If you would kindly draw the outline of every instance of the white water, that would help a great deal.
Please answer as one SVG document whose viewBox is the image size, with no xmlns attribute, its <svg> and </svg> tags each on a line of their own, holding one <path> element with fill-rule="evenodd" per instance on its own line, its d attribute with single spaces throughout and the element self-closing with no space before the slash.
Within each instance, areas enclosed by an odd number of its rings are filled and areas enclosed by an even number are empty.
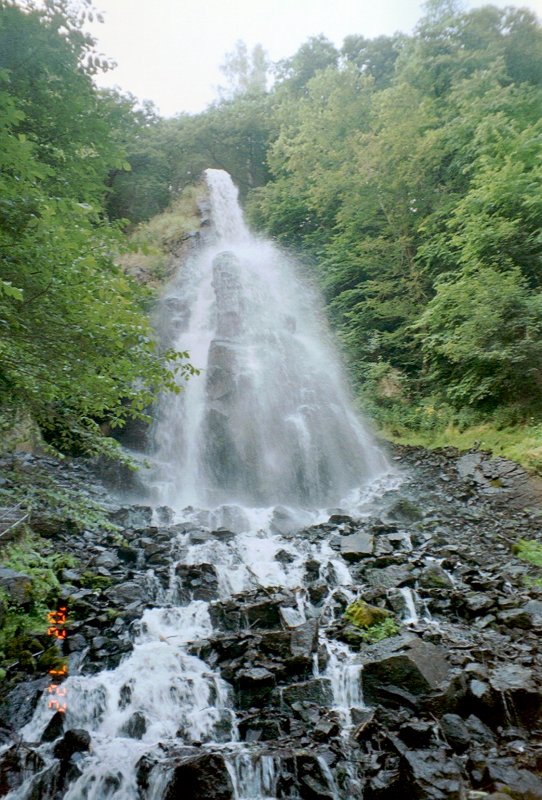
<svg viewBox="0 0 542 800">
<path fill-rule="evenodd" d="M 221 598 L 268 586 L 291 590 L 293 600 L 280 609 L 284 628 L 294 628 L 321 613 L 322 620 L 332 621 L 354 597 L 349 569 L 324 538 L 314 541 L 281 528 L 285 518 L 293 531 L 328 519 L 327 505 L 337 505 L 359 516 L 370 513 L 372 501 L 399 481 L 351 407 L 335 355 L 326 338 L 312 294 L 297 277 L 285 257 L 269 243 L 256 240 L 246 229 L 229 176 L 216 170 L 208 170 L 215 232 L 213 241 L 181 271 L 166 295 L 176 309 L 184 308 L 185 326 L 178 333 L 177 347 L 189 350 L 193 364 L 203 370 L 201 376 L 190 380 L 181 396 L 161 402 L 155 432 L 154 466 L 151 479 L 157 505 L 165 502 L 177 511 L 176 521 L 187 523 L 185 531 L 172 537 L 170 587 L 161 594 L 162 607 L 147 610 L 137 627 L 133 652 L 114 669 L 92 676 L 73 676 L 67 680 L 69 703 L 65 725 L 89 730 L 94 750 L 85 758 L 83 775 L 70 786 L 65 800 L 139 800 L 135 767 L 144 754 L 160 755 L 159 744 L 197 745 L 201 752 L 223 752 L 233 787 L 233 800 L 275 800 L 281 759 L 264 748 L 240 743 L 231 690 L 216 670 L 189 652 L 191 644 L 213 634 L 208 603 L 198 599 L 180 606 L 174 564 L 215 566 Z M 320 647 L 328 656 L 321 677 L 330 681 L 334 710 L 340 718 L 346 744 L 351 726 L 351 708 L 362 707 L 360 662 L 348 647 L 320 633 Z M 319 611 L 311 605 L 303 588 L 306 564 L 317 562 L 321 576 L 329 578 L 330 592 Z M 28 741 L 38 741 L 51 716 L 46 697 L 22 735 Z M 169 776 L 166 768 L 152 774 L 146 800 L 162 800 Z M 190 526 L 211 531 L 223 526 L 237 534 L 226 539 L 211 536 L 198 543 L 191 542 Z M 345 800 L 349 794 L 341 794 L 325 761 L 318 761 L 332 797 Z M 30 782 L 8 795 L 9 800 L 28 800 L 33 789 Z M 140 740 L 129 732 L 135 716 L 145 721 Z M 43 754 L 48 759 L 51 746 L 44 745 Z"/>
<path fill-rule="evenodd" d="M 207 507 L 232 502 L 254 507 L 284 504 L 313 507 L 341 503 L 351 491 L 388 471 L 388 463 L 352 410 L 336 356 L 320 320 L 321 313 L 312 291 L 300 280 L 287 258 L 269 242 L 254 238 L 245 226 L 237 200 L 237 192 L 226 172 L 207 170 L 215 229 L 213 240 L 179 274 L 168 290 L 166 301 L 184 309 L 185 324 L 176 331 L 175 346 L 190 353 L 191 361 L 203 374 L 189 380 L 178 398 L 168 397 L 161 403 L 155 428 L 156 490 L 159 501 L 178 509 L 191 505 Z"/>
</svg>

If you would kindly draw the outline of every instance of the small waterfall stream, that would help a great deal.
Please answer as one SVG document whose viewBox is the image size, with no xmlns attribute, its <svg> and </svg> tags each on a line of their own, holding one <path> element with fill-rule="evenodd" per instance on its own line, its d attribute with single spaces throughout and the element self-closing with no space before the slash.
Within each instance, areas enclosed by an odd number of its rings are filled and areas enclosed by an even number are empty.
<svg viewBox="0 0 542 800">
<path fill-rule="evenodd" d="M 260 742 L 242 741 L 234 692 L 213 661 L 206 663 L 204 644 L 218 634 L 217 616 L 232 597 L 268 597 L 281 591 L 280 624 L 285 632 L 303 631 L 314 623 L 319 636 L 312 676 L 331 692 L 330 707 L 338 717 L 347 747 L 352 708 L 363 708 L 360 661 L 348 646 L 327 637 L 326 626 L 355 596 L 348 567 L 324 537 L 297 535 L 298 530 L 324 523 L 338 507 L 359 517 L 370 513 L 372 502 L 399 480 L 350 405 L 336 357 L 323 329 L 313 294 L 296 275 L 290 263 L 271 243 L 253 238 L 244 224 L 233 184 L 226 172 L 207 170 L 214 226 L 207 245 L 183 268 L 166 293 L 166 299 L 177 311 L 176 341 L 203 373 L 189 381 L 180 396 L 161 401 L 156 419 L 150 481 L 157 505 L 166 503 L 177 512 L 171 535 L 171 580 L 134 629 L 134 650 L 116 668 L 93 675 L 68 677 L 69 706 L 66 726 L 89 730 L 94 748 L 81 765 L 82 774 L 69 785 L 65 800 L 163 800 L 170 776 L 167 754 L 172 747 L 186 748 L 183 752 L 218 753 L 224 760 L 232 787 L 231 800 L 269 800 L 300 797 L 295 786 L 280 782 L 284 754 Z M 188 567 L 203 568 L 216 577 L 216 591 L 210 599 L 193 599 L 186 577 Z M 330 799 L 348 800 L 348 775 L 340 789 L 326 761 L 317 754 L 316 763 Z M 22 734 L 26 741 L 38 741 L 52 714 L 45 699 Z M 308 568 L 325 586 L 317 607 L 303 587 Z M 30 780 L 8 795 L 9 800 L 31 800 L 34 782 Z M 146 756 L 156 761 L 144 786 L 138 773 Z M 45 760 L 49 759 L 50 745 L 42 746 Z M 248 620 L 240 628 L 250 632 Z"/>
</svg>

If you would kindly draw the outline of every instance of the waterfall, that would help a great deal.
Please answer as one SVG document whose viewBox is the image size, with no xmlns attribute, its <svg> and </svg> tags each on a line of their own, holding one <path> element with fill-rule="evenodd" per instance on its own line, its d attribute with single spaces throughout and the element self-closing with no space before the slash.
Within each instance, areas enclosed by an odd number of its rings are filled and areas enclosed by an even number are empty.
<svg viewBox="0 0 542 800">
<path fill-rule="evenodd" d="M 171 783 L 188 760 L 206 760 L 211 773 L 218 767 L 228 800 L 296 800 L 300 781 L 331 800 L 345 800 L 357 792 L 356 764 L 344 762 L 339 786 L 323 754 L 281 743 L 282 734 L 248 733 L 254 701 L 263 714 L 256 726 L 265 724 L 268 711 L 253 689 L 269 694 L 269 725 L 283 725 L 289 707 L 294 739 L 305 731 L 291 710 L 315 699 L 342 729 L 341 749 L 346 760 L 352 726 L 351 711 L 363 708 L 360 657 L 326 631 L 354 597 L 349 569 L 329 542 L 328 504 L 342 505 L 360 516 L 372 514 L 380 495 L 395 484 L 387 462 L 352 409 L 336 357 L 321 322 L 314 294 L 299 278 L 288 259 L 269 242 L 254 238 L 245 226 L 231 178 L 221 171 L 207 170 L 214 225 L 201 252 L 184 265 L 166 293 L 162 307 L 163 327 L 202 373 L 188 382 L 179 396 L 162 398 L 156 418 L 153 476 L 157 505 L 166 502 L 176 510 L 176 520 L 160 533 L 170 537 L 161 586 L 152 568 L 141 568 L 136 577 L 148 586 L 149 606 L 130 632 L 133 649 L 116 667 L 91 675 L 71 673 L 65 685 L 70 698 L 65 726 L 89 731 L 93 751 L 76 762 L 64 800 L 162 800 L 173 797 Z M 42 772 L 8 794 L 9 800 L 33 800 L 58 767 L 50 744 L 41 742 Z M 21 734 L 27 742 L 40 742 L 52 715 L 45 696 Z M 246 644 L 248 668 L 224 672 L 215 647 L 237 648 L 237 639 Z M 276 659 L 275 646 L 287 648 L 292 676 Z M 154 529 L 140 531 L 147 548 Z M 260 655 L 258 642 L 268 642 L 268 656 Z M 312 582 L 313 595 L 304 587 Z"/>
<path fill-rule="evenodd" d="M 206 506 L 232 502 L 254 507 L 283 503 L 314 508 L 339 503 L 351 492 L 387 469 L 387 462 L 352 409 L 335 353 L 321 321 L 322 315 L 313 291 L 296 273 L 290 260 L 275 246 L 248 233 L 237 199 L 237 191 L 228 174 L 220 170 L 206 170 L 214 230 L 207 245 L 183 267 L 166 294 L 165 307 L 183 308 L 185 317 L 174 333 L 174 346 L 189 351 L 192 362 L 202 373 L 188 381 L 179 397 L 166 396 L 159 405 L 154 434 L 156 460 L 160 466 L 155 479 L 160 500 L 176 509 L 188 505 Z"/>
</svg>

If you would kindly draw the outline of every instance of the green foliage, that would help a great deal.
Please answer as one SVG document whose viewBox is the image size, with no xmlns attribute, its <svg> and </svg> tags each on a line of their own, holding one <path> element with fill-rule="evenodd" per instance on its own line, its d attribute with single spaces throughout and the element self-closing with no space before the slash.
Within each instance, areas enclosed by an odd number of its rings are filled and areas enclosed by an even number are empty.
<svg viewBox="0 0 542 800">
<path fill-rule="evenodd" d="M 521 559 L 537 567 L 542 568 L 542 543 L 532 540 L 520 539 L 514 548 L 515 554 Z"/>
<path fill-rule="evenodd" d="M 517 267 L 501 274 L 489 266 L 475 271 L 463 272 L 439 283 L 436 293 L 417 323 L 428 368 L 428 380 L 444 389 L 447 398 L 457 407 L 510 401 L 519 396 L 526 400 L 539 394 L 542 383 L 542 293 L 532 294 Z"/>
<path fill-rule="evenodd" d="M 27 530 L 18 541 L 9 545 L 2 550 L 2 562 L 4 566 L 27 575 L 31 580 L 30 587 L 24 602 L 19 603 L 5 593 L 0 593 L 0 606 L 2 617 L 2 623 L 0 627 L 0 670 L 9 676 L 13 667 L 32 672 L 36 667 L 38 658 L 41 666 L 44 658 L 48 664 L 57 662 L 61 657 L 53 643 L 43 643 L 48 625 L 47 612 L 56 609 L 60 587 L 59 576 L 63 568 L 75 565 L 75 560 L 71 556 L 53 553 L 49 543 Z"/>
<path fill-rule="evenodd" d="M 344 614 L 344 618 L 358 629 L 356 638 L 369 643 L 375 643 L 389 637 L 396 635 L 400 629 L 391 612 L 381 608 L 369 605 L 365 601 L 358 599 L 349 605 Z"/>
<path fill-rule="evenodd" d="M 361 632 L 361 638 L 368 643 L 372 644 L 394 636 L 398 634 L 400 630 L 398 623 L 393 618 L 389 618 L 372 626 L 365 631 Z"/>
<path fill-rule="evenodd" d="M 287 245 L 310 253 L 328 302 L 329 318 L 337 331 L 366 406 L 384 424 L 436 435 L 452 424 L 464 428 L 479 425 L 487 413 L 540 419 L 542 332 L 542 274 L 541 133 L 539 110 L 541 105 L 542 31 L 531 12 L 487 6 L 464 14 L 452 0 L 431 1 L 413 36 L 369 41 L 356 35 L 346 38 L 340 60 L 311 60 L 311 44 L 290 61 L 290 70 L 306 59 L 316 67 L 297 87 L 288 73 L 276 90 L 275 115 L 281 125 L 267 156 L 273 179 L 248 197 L 251 221 Z"/>
<path fill-rule="evenodd" d="M 173 372 L 191 373 L 185 354 L 159 351 L 146 315 L 153 296 L 124 274 L 114 261 L 125 245 L 119 229 L 104 221 L 103 204 L 109 173 L 125 168 L 123 144 L 109 123 L 113 115 L 110 98 L 102 98 L 92 84 L 92 42 L 80 32 L 79 23 L 62 0 L 55 0 L 42 8 L 28 4 L 25 12 L 7 0 L 0 0 L 0 254 L 2 270 L 0 289 L 0 423 L 7 428 L 22 408 L 38 423 L 47 441 L 63 452 L 112 454 L 116 446 L 101 435 L 101 424 L 120 428 L 128 418 L 141 418 L 161 389 L 177 390 Z"/>
<path fill-rule="evenodd" d="M 119 528 L 110 522 L 106 510 L 95 500 L 84 492 L 61 484 L 50 472 L 37 467 L 31 470 L 23 469 L 15 462 L 12 471 L 5 473 L 9 480 L 8 487 L 0 487 L 0 506 L 5 507 L 19 506 L 32 517 L 45 519 L 49 528 L 71 526 L 80 530 L 106 530 L 115 531 Z"/>
<path fill-rule="evenodd" d="M 542 567 L 542 543 L 532 540 L 528 540 L 520 539 L 515 545 L 513 549 L 514 553 L 521 559 L 538 568 L 537 573 Z M 526 576 L 524 580 L 527 587 L 542 588 L 542 573 L 533 576 Z"/>
</svg>

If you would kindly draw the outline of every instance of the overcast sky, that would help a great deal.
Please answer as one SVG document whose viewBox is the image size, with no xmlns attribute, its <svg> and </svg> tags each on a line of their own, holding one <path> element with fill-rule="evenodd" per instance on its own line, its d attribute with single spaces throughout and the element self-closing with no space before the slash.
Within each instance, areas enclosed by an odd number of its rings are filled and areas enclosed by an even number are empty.
<svg viewBox="0 0 542 800">
<path fill-rule="evenodd" d="M 216 98 L 216 87 L 225 81 L 219 68 L 226 53 L 233 50 L 237 40 L 243 40 L 250 48 L 260 42 L 273 62 L 292 55 L 308 37 L 322 33 L 338 46 L 348 34 L 361 34 L 369 38 L 398 31 L 411 32 L 422 13 L 422 2 L 417 0 L 151 0 L 95 0 L 95 7 L 103 13 L 104 23 L 91 25 L 91 31 L 98 41 L 98 50 L 118 63 L 116 69 L 98 77 L 100 86 L 116 86 L 140 99 L 151 99 L 163 116 L 172 116 L 183 111 L 199 112 Z M 528 7 L 542 17 L 542 0 L 494 0 L 494 6 Z M 481 0 L 463 0 L 463 6 L 469 9 L 488 4 Z"/>
</svg>

